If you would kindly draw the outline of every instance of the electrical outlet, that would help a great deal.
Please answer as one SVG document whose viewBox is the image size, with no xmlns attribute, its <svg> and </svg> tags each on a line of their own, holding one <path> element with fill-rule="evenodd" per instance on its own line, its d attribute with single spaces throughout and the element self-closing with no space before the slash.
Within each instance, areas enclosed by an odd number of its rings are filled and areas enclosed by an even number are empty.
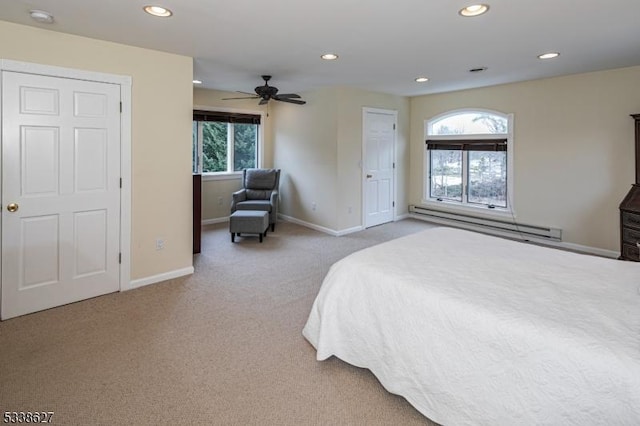
<svg viewBox="0 0 640 426">
<path fill-rule="evenodd" d="M 350 205 L 348 208 L 348 214 L 352 214 L 352 208 Z"/>
<path fill-rule="evenodd" d="M 223 203 L 223 197 L 218 197 L 218 205 L 222 205 Z"/>
<path fill-rule="evenodd" d="M 162 250 L 164 249 L 164 245 L 165 243 L 164 239 L 160 238 L 156 238 L 156 250 Z"/>
<path fill-rule="evenodd" d="M 316 209 L 316 202 L 312 202 L 312 210 L 315 211 Z"/>
</svg>

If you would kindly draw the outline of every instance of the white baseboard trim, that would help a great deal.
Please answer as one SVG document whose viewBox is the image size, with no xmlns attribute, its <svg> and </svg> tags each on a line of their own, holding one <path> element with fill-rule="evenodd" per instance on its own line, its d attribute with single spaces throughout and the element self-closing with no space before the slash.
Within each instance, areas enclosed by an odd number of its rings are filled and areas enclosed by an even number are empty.
<svg viewBox="0 0 640 426">
<path fill-rule="evenodd" d="M 331 235 L 338 236 L 338 232 L 329 228 L 328 228 L 308 222 L 286 215 L 282 214 L 278 214 L 278 217 L 284 221 L 293 223 Z"/>
<path fill-rule="evenodd" d="M 362 226 L 358 226 L 338 231 L 325 227 L 308 222 L 289 216 L 282 214 L 278 214 L 278 217 L 284 221 L 290 222 L 334 236 L 342 236 L 361 231 L 364 229 Z"/>
<path fill-rule="evenodd" d="M 599 248 L 572 243 L 559 241 L 553 241 L 540 238 L 528 237 L 527 240 L 537 244 L 593 255 L 610 258 L 618 258 L 619 252 Z M 515 239 L 520 239 L 515 233 L 509 232 L 501 232 L 497 230 L 493 230 L 479 226 L 475 226 L 467 224 L 463 224 L 457 225 L 454 221 L 450 221 L 433 217 L 427 218 L 420 215 L 410 214 L 408 216 L 423 221 L 475 231 Z"/>
<path fill-rule="evenodd" d="M 130 282 L 129 286 L 124 287 L 120 290 L 123 291 L 130 290 L 148 285 L 157 283 L 195 273 L 194 272 L 194 267 L 192 266 L 190 267 L 184 268 L 152 276 L 134 280 Z"/>
<path fill-rule="evenodd" d="M 358 226 L 354 227 L 338 231 L 335 231 L 337 236 L 342 236 L 350 234 L 364 230 L 365 228 L 361 226 Z"/>
<path fill-rule="evenodd" d="M 615 251 L 577 244 L 573 243 L 565 242 L 539 241 L 543 244 L 556 247 L 583 253 L 588 254 L 604 257 L 616 259 L 619 257 L 620 253 Z M 537 240 L 532 240 L 537 242 Z"/>
<path fill-rule="evenodd" d="M 394 220 L 395 221 L 399 221 L 403 220 L 408 219 L 411 217 L 409 213 L 404 213 L 406 214 L 398 215 L 396 216 Z"/>
<path fill-rule="evenodd" d="M 203 226 L 212 224 L 216 224 L 220 223 L 229 222 L 229 216 L 227 216 L 225 217 L 215 218 L 211 219 L 206 219 L 201 221 L 201 225 Z"/>
</svg>

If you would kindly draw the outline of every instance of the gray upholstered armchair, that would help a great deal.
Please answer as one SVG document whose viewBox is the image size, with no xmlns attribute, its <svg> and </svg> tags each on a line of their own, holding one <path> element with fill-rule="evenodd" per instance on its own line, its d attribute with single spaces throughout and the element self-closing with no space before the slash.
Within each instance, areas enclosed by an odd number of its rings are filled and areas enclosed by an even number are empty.
<svg viewBox="0 0 640 426">
<path fill-rule="evenodd" d="M 271 226 L 271 231 L 274 231 L 277 218 L 278 208 L 278 190 L 280 174 L 280 169 L 245 169 L 243 172 L 243 189 L 233 193 L 232 195 L 231 214 L 238 210 L 259 210 L 269 212 L 269 222 Z"/>
</svg>

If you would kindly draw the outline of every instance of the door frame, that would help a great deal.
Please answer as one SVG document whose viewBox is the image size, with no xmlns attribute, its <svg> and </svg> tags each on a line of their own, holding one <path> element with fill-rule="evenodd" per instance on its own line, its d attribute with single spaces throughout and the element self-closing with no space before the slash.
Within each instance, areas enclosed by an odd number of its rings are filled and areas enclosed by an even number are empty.
<svg viewBox="0 0 640 426">
<path fill-rule="evenodd" d="M 363 230 L 367 228 L 366 219 L 366 205 L 367 200 L 366 189 L 366 136 L 367 114 L 373 113 L 393 116 L 394 120 L 393 160 L 393 184 L 391 190 L 391 196 L 393 205 L 392 210 L 392 221 L 396 221 L 396 206 L 395 206 L 397 178 L 397 152 L 398 120 L 398 110 L 393 110 L 369 107 L 362 107 L 362 140 L 361 183 L 362 193 L 361 206 L 362 216 L 361 221 Z"/>
<path fill-rule="evenodd" d="M 120 85 L 121 112 L 120 117 L 120 145 L 121 149 L 120 168 L 122 182 L 120 194 L 120 247 L 121 259 L 119 277 L 120 292 L 131 288 L 130 270 L 131 266 L 131 98 L 132 78 L 128 76 L 104 73 L 40 64 L 4 59 L 0 59 L 0 81 L 3 71 L 7 71 L 52 77 L 64 78 L 112 84 Z M 0 242 L 2 235 L 2 218 L 0 214 Z M 0 174 L 0 199 L 2 199 L 2 187 Z M 0 286 L 4 285 L 1 281 L 2 272 L 0 268 Z M 0 131 L 0 147 L 3 142 Z M 0 117 L 2 117 L 1 102 L 0 104 Z"/>
</svg>

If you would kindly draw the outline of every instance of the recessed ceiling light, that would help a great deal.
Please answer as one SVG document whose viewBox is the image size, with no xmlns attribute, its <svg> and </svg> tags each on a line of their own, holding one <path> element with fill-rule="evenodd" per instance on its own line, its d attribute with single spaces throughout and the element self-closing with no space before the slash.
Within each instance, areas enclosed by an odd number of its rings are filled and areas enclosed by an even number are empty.
<svg viewBox="0 0 640 426">
<path fill-rule="evenodd" d="M 474 73 L 482 72 L 487 70 L 487 67 L 476 67 L 478 68 L 473 68 L 469 70 L 469 72 Z"/>
<path fill-rule="evenodd" d="M 49 23 L 47 24 L 53 23 L 54 20 L 53 15 L 48 12 L 40 10 L 32 10 L 28 13 L 30 13 L 31 18 L 38 22 L 43 23 Z"/>
<path fill-rule="evenodd" d="M 334 60 L 338 59 L 338 54 L 328 53 L 326 54 L 321 55 L 321 58 L 324 60 Z"/>
<path fill-rule="evenodd" d="M 489 5 L 485 4 L 476 4 L 465 7 L 458 12 L 461 16 L 468 17 L 472 17 L 481 15 L 485 13 L 489 10 Z"/>
<path fill-rule="evenodd" d="M 419 83 L 427 82 L 430 79 L 426 77 L 417 77 L 419 78 L 415 78 L 415 81 Z"/>
<path fill-rule="evenodd" d="M 202 81 L 200 80 L 195 79 L 191 82 L 193 82 L 193 84 L 202 84 Z"/>
<path fill-rule="evenodd" d="M 160 6 L 147 5 L 149 6 L 144 6 L 144 11 L 154 16 L 161 17 L 169 17 L 173 14 L 170 10 Z"/>
<path fill-rule="evenodd" d="M 547 53 L 546 53 L 538 55 L 538 58 L 541 59 L 552 59 L 558 57 L 560 54 L 557 52 L 549 52 Z"/>
</svg>

